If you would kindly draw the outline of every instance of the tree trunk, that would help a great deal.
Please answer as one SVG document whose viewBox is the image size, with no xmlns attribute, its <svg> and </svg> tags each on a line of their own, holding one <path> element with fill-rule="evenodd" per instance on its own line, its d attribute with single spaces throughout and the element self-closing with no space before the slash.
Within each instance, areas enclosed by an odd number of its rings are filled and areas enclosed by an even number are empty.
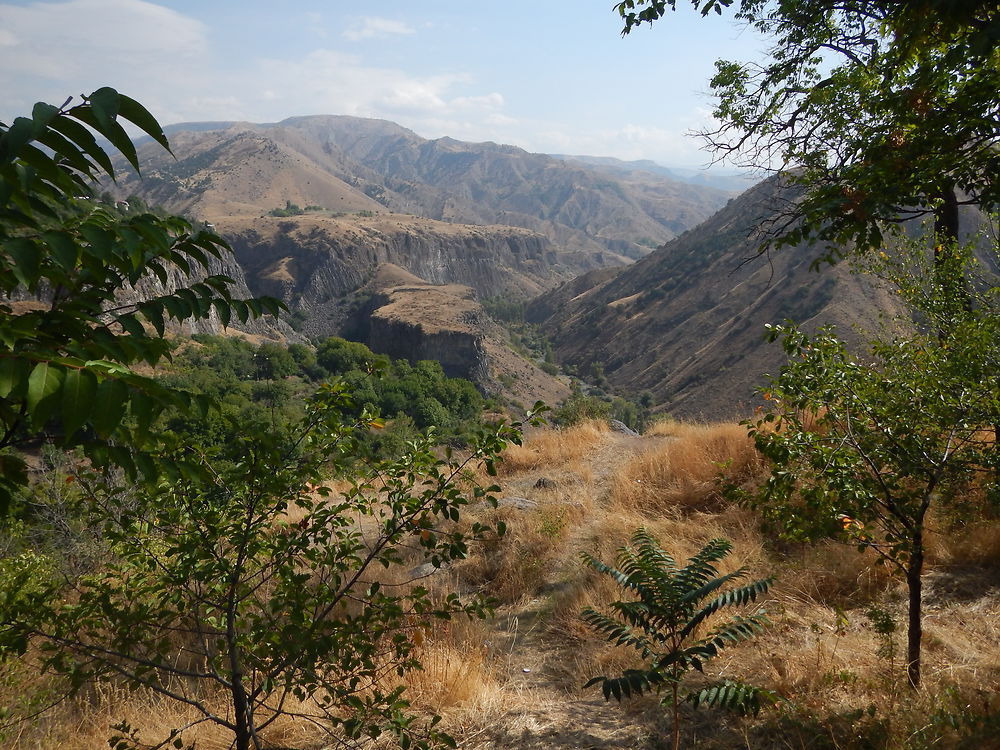
<svg viewBox="0 0 1000 750">
<path fill-rule="evenodd" d="M 954 186 L 942 190 L 939 197 L 942 201 L 941 206 L 936 209 L 934 216 L 934 229 L 938 239 L 948 242 L 957 242 L 959 238 L 959 213 L 958 198 Z"/>
<path fill-rule="evenodd" d="M 919 687 L 921 676 L 922 603 L 922 570 L 923 564 L 922 529 L 916 532 L 913 539 L 914 547 L 906 571 L 908 594 L 907 664 L 907 675 L 909 684 L 913 688 Z"/>
<path fill-rule="evenodd" d="M 240 652 L 237 642 L 233 616 L 229 616 L 227 624 L 227 639 L 229 667 L 230 690 L 235 723 L 235 750 L 250 750 L 253 736 L 252 716 L 249 707 L 249 703 L 244 684 L 244 675 Z"/>
<path fill-rule="evenodd" d="M 680 723 L 679 700 L 679 683 L 675 680 L 672 686 L 673 731 L 673 750 L 679 750 L 680 746 Z"/>
<path fill-rule="evenodd" d="M 972 298 L 967 287 L 963 265 L 956 251 L 959 241 L 960 218 L 958 196 L 953 186 L 942 190 L 939 196 L 941 203 L 934 213 L 935 248 L 934 255 L 934 276 L 937 283 L 946 294 L 946 302 L 956 315 L 961 311 L 968 312 L 972 310 Z M 943 339 L 947 337 L 948 331 L 941 329 L 938 336 Z"/>
<path fill-rule="evenodd" d="M 235 716 L 235 750 L 250 750 L 252 737 L 247 705 L 247 698 L 241 680 L 233 682 L 231 691 Z"/>
</svg>

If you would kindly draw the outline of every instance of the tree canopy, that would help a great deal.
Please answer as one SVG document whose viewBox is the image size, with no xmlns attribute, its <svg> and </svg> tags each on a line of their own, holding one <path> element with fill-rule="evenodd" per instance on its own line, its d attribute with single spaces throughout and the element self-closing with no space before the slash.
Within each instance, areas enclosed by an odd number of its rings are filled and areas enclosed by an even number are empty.
<svg viewBox="0 0 1000 750">
<path fill-rule="evenodd" d="M 734 16 L 761 32 L 772 44 L 764 62 L 719 61 L 711 87 L 717 99 L 718 128 L 702 133 L 709 150 L 738 164 L 769 170 L 794 170 L 789 179 L 808 188 L 804 199 L 772 228 L 778 244 L 817 238 L 830 243 L 825 259 L 831 262 L 854 246 L 863 251 L 881 245 L 884 224 L 926 215 L 933 216 L 937 233 L 948 239 L 958 238 L 958 206 L 969 203 L 990 211 L 1000 206 L 1000 96 L 1000 6 L 984 0 L 957 3 L 946 0 L 907 2 L 900 0 L 741 0 Z M 653 23 L 675 8 L 676 0 L 627 0 L 615 6 L 625 22 L 625 35 L 644 22 Z M 735 5 L 733 0 L 691 0 L 703 14 Z"/>
<path fill-rule="evenodd" d="M 110 88 L 101 88 L 75 105 L 36 104 L 30 117 L 17 117 L 10 126 L 0 123 L 0 399 L 0 514 L 8 506 L 12 493 L 26 482 L 26 463 L 10 449 L 27 446 L 41 437 L 60 440 L 65 446 L 81 445 L 95 464 L 115 463 L 129 472 L 155 473 L 158 465 L 139 449 L 150 440 L 149 428 L 156 416 L 168 406 L 190 407 L 192 401 L 182 392 L 168 389 L 133 369 L 136 364 L 154 365 L 170 353 L 165 334 L 169 322 L 215 318 L 225 325 L 279 310 L 280 302 L 269 298 L 242 300 L 230 296 L 231 278 L 218 273 L 218 264 L 231 250 L 215 233 L 196 230 L 182 217 L 120 211 L 91 198 L 97 179 L 116 176 L 112 156 L 94 135 L 104 137 L 138 170 L 136 150 L 122 123 L 131 123 L 169 151 L 169 144 L 158 123 L 142 105 Z"/>
</svg>

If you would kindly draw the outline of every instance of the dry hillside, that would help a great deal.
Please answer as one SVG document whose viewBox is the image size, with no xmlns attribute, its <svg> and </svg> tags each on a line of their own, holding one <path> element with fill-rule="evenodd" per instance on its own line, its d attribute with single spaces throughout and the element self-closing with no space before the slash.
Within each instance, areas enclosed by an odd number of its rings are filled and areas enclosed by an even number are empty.
<svg viewBox="0 0 1000 750">
<path fill-rule="evenodd" d="M 638 262 L 613 274 L 587 274 L 533 301 L 529 312 L 553 343 L 557 360 L 586 373 L 599 364 L 613 387 L 634 397 L 648 390 L 661 411 L 683 418 L 722 419 L 745 416 L 754 406 L 754 388 L 764 382 L 765 373 L 776 374 L 785 359 L 780 347 L 764 343 L 764 325 L 790 319 L 808 328 L 833 324 L 850 341 L 858 341 L 862 331 L 877 331 L 881 316 L 899 311 L 899 301 L 870 277 L 853 273 L 846 263 L 816 270 L 811 267 L 821 250 L 813 246 L 784 248 L 759 256 L 760 232 L 787 197 L 772 179 L 742 194 L 699 227 L 690 230 Z"/>
<path fill-rule="evenodd" d="M 420 636 L 424 670 L 409 677 L 409 696 L 419 710 L 438 711 L 462 748 L 485 750 L 518 747 L 540 750 L 661 747 L 667 724 L 654 701 L 646 697 L 620 707 L 581 687 L 588 677 L 630 665 L 632 657 L 591 634 L 577 616 L 585 605 L 605 606 L 620 594 L 615 587 L 583 566 L 578 553 L 588 550 L 609 563 L 636 526 L 646 526 L 679 559 L 693 554 L 710 538 L 722 536 L 735 542 L 729 564 L 748 566 L 755 577 L 775 573 L 779 581 L 764 603 L 774 624 L 762 635 L 710 664 L 710 675 L 723 671 L 774 690 L 789 701 L 779 710 L 751 719 L 685 709 L 685 747 L 775 750 L 779 748 L 996 748 L 995 718 L 1000 707 L 1000 522 L 970 516 L 958 527 L 936 522 L 926 583 L 925 684 L 920 693 L 905 690 L 897 640 L 893 659 L 864 614 L 874 604 L 899 618 L 904 604 L 900 585 L 867 554 L 833 544 L 804 547 L 780 545 L 761 531 L 754 515 L 721 499 L 714 480 L 723 460 L 732 479 L 753 483 L 762 469 L 741 427 L 731 424 L 700 425 L 665 422 L 640 437 L 619 434 L 595 423 L 533 433 L 523 447 L 511 448 L 501 470 L 501 507 L 473 509 L 469 515 L 507 521 L 508 533 L 450 570 L 433 573 L 419 581 L 441 591 L 487 591 L 499 600 L 495 617 L 485 622 L 456 622 Z M 107 689 L 95 690 L 39 718 L 9 745 L 10 750 L 105 747 L 107 723 L 123 718 L 162 729 L 185 722 L 177 707 Z M 274 746 L 321 750 L 309 726 L 291 722 L 271 728 L 265 739 Z M 202 750 L 220 750 L 226 746 L 208 730 L 189 737 Z"/>
</svg>

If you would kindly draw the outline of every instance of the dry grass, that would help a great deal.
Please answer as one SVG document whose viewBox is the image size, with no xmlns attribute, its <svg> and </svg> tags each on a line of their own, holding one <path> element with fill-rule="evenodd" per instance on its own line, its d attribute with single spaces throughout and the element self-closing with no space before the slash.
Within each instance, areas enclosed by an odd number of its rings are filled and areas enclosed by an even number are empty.
<svg viewBox="0 0 1000 750">
<path fill-rule="evenodd" d="M 512 445 L 503 453 L 503 462 L 497 467 L 501 476 L 508 476 L 521 472 L 547 468 L 582 459 L 588 452 L 592 451 L 608 428 L 605 423 L 595 420 L 589 420 L 562 430 L 541 430 L 536 432 L 522 446 Z"/>
<path fill-rule="evenodd" d="M 661 443 L 625 463 L 613 476 L 611 490 L 611 505 L 648 514 L 668 511 L 674 509 L 707 511 L 720 509 L 722 502 L 718 481 L 721 475 L 729 481 L 741 482 L 761 471 L 761 461 L 744 427 L 733 424 L 698 425 L 673 422 L 661 422 L 654 425 L 651 435 L 663 438 Z"/>
<path fill-rule="evenodd" d="M 653 701 L 636 701 L 627 717 L 579 690 L 586 678 L 637 665 L 635 654 L 612 646 L 588 630 L 578 616 L 583 607 L 605 608 L 622 593 L 612 580 L 593 571 L 579 559 L 584 550 L 609 563 L 637 527 L 645 526 L 679 562 L 696 553 L 710 538 L 725 537 L 734 543 L 724 571 L 744 565 L 753 577 L 776 574 L 779 579 L 765 603 L 773 624 L 763 636 L 732 650 L 708 665 L 708 676 L 727 674 L 770 688 L 792 702 L 781 712 L 739 721 L 688 713 L 688 730 L 699 748 L 819 748 L 824 749 L 997 747 L 1000 728 L 983 718 L 1000 709 L 1000 522 L 984 517 L 935 519 L 930 568 L 925 579 L 925 688 L 917 695 L 905 689 L 902 675 L 904 590 L 898 578 L 870 554 L 833 543 L 788 547 L 764 535 L 753 512 L 722 501 L 715 481 L 721 472 L 731 481 L 751 483 L 763 468 L 741 426 L 662 422 L 643 438 L 627 438 L 592 423 L 560 431 L 538 431 L 521 447 L 511 449 L 500 469 L 501 496 L 525 498 L 526 504 L 470 508 L 460 523 L 504 521 L 508 534 L 473 550 L 470 558 L 418 582 L 435 591 L 485 592 L 500 601 L 495 619 L 484 622 L 458 621 L 414 634 L 425 670 L 406 676 L 407 696 L 418 711 L 440 713 L 462 747 L 490 750 L 515 744 L 533 748 L 570 748 L 589 743 L 618 747 L 600 727 L 635 725 L 632 746 L 641 747 L 663 730 Z M 168 729 L 184 719 L 173 707 L 141 694 L 108 696 L 56 710 L 45 727 L 27 731 L 11 750 L 105 747 L 108 720 L 133 717 L 134 723 Z M 864 612 L 873 605 L 892 613 L 899 625 L 892 659 Z M 288 724 L 271 741 L 291 747 L 314 748 L 303 728 Z M 211 731 L 198 729 L 198 748 L 223 747 Z M 385 573 L 386 585 L 411 585 L 403 569 Z M 581 718 L 594 726 L 584 741 L 576 735 Z M 557 480 L 554 487 L 536 487 L 540 474 Z"/>
</svg>

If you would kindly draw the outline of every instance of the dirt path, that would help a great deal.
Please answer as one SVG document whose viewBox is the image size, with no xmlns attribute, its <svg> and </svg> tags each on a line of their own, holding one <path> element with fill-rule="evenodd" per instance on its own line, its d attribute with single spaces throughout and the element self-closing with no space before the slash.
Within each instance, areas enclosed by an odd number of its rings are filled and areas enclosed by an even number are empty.
<svg viewBox="0 0 1000 750">
<path fill-rule="evenodd" d="M 565 649 L 553 644 L 544 623 L 551 598 L 543 596 L 499 611 L 493 625 L 490 646 L 496 661 L 502 665 L 504 690 L 520 696 L 500 720 L 460 737 L 460 747 L 470 750 L 488 750 L 503 748 L 525 748 L 530 750 L 582 748 L 640 748 L 648 745 L 648 729 L 634 720 L 616 702 L 606 703 L 596 688 L 583 691 L 579 679 L 571 679 L 572 664 L 561 663 L 567 659 Z M 615 470 L 632 456 L 648 450 L 669 438 L 632 436 L 608 431 L 584 460 L 594 504 L 603 505 L 607 500 L 610 480 Z M 523 490 L 536 480 L 535 475 L 518 478 L 507 488 L 511 491 Z M 565 543 L 572 544 L 579 542 L 573 534 Z M 554 474 L 555 482 L 566 481 L 562 476 Z"/>
</svg>

